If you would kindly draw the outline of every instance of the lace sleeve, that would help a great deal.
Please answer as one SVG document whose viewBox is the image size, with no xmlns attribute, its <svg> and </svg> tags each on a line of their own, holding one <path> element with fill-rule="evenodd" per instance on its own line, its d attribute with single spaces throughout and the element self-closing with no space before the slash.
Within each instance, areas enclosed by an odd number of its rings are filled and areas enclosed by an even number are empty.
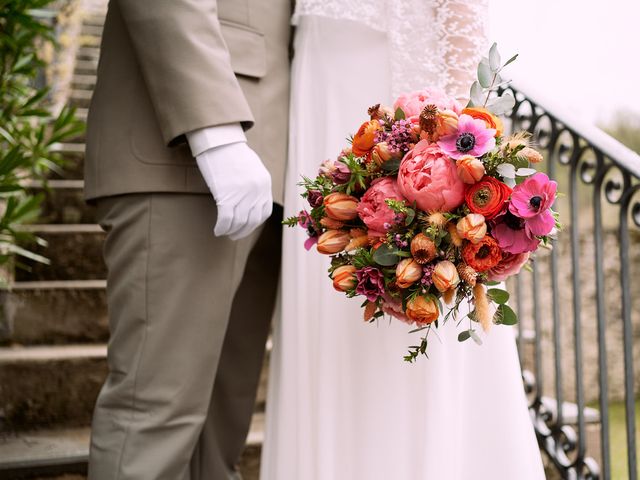
<svg viewBox="0 0 640 480">
<path fill-rule="evenodd" d="M 451 95 L 460 99 L 468 99 L 469 89 L 476 76 L 476 67 L 483 55 L 487 49 L 488 0 L 435 0 L 435 23 L 437 34 L 436 44 L 439 51 L 439 57 L 443 63 L 440 82 L 443 87 Z"/>
</svg>

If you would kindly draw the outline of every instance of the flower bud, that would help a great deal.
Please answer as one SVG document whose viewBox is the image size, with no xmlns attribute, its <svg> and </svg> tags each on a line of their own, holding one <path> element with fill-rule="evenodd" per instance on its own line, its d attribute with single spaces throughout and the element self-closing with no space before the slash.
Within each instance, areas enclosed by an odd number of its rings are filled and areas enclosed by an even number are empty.
<svg viewBox="0 0 640 480">
<path fill-rule="evenodd" d="M 357 279 L 355 275 L 356 269 L 353 265 L 344 265 L 335 269 L 332 274 L 333 284 L 335 290 L 345 292 L 354 289 L 357 282 Z"/>
<path fill-rule="evenodd" d="M 416 296 L 407 302 L 406 310 L 406 314 L 409 319 L 416 322 L 416 324 L 423 325 L 428 325 L 438 319 L 439 313 L 438 305 L 432 297 L 426 298 L 422 296 Z"/>
<path fill-rule="evenodd" d="M 324 217 L 320 220 L 320 224 L 325 227 L 329 229 L 340 229 L 344 227 L 344 223 L 333 219 L 328 217 Z"/>
<path fill-rule="evenodd" d="M 307 196 L 307 200 L 311 207 L 315 208 L 321 206 L 323 203 L 323 197 L 322 193 L 318 190 L 309 190 Z"/>
<path fill-rule="evenodd" d="M 341 230 L 329 230 L 325 232 L 318 238 L 317 249 L 319 253 L 331 255 L 339 252 L 343 250 L 351 240 L 349 233 Z"/>
<path fill-rule="evenodd" d="M 458 233 L 456 225 L 452 223 L 448 223 L 447 228 L 448 232 L 451 238 L 451 242 L 453 245 L 457 247 L 461 247 L 463 242 L 463 238 Z"/>
<path fill-rule="evenodd" d="M 524 157 L 531 163 L 539 163 L 543 161 L 543 156 L 536 150 L 530 147 L 524 147 L 517 155 Z"/>
<path fill-rule="evenodd" d="M 475 244 L 479 243 L 485 236 L 487 231 L 487 227 L 484 216 L 480 214 L 471 213 L 460 220 L 457 224 L 457 232 L 462 238 L 466 239 Z"/>
<path fill-rule="evenodd" d="M 376 163 L 377 165 L 381 165 L 385 162 L 393 158 L 393 154 L 390 152 L 388 144 L 386 142 L 382 142 L 375 145 L 371 153 L 371 157 L 372 161 Z"/>
<path fill-rule="evenodd" d="M 324 198 L 325 211 L 328 217 L 340 221 L 346 221 L 355 219 L 358 215 L 357 211 L 358 201 L 355 197 L 341 193 L 336 192 L 328 195 Z"/>
<path fill-rule="evenodd" d="M 413 259 L 407 258 L 402 260 L 397 264 L 396 271 L 396 283 L 399 288 L 407 288 L 421 278 L 423 273 L 421 265 Z"/>
<path fill-rule="evenodd" d="M 466 184 L 473 184 L 481 180 L 485 174 L 485 168 L 483 163 L 478 159 L 470 155 L 465 155 L 456 161 L 457 171 L 459 178 Z"/>
<path fill-rule="evenodd" d="M 458 115 L 454 111 L 446 109 L 448 110 L 439 110 L 436 119 L 436 132 L 439 137 L 444 136 L 451 135 L 457 132 L 458 122 Z"/>
<path fill-rule="evenodd" d="M 440 292 L 444 292 L 456 286 L 459 282 L 459 276 L 455 265 L 449 261 L 440 261 L 435 267 L 432 276 L 433 283 Z"/>
<path fill-rule="evenodd" d="M 435 243 L 425 235 L 420 233 L 412 239 L 410 249 L 411 249 L 411 253 L 416 262 L 420 264 L 425 264 L 433 260 L 436 256 L 437 252 Z"/>
</svg>

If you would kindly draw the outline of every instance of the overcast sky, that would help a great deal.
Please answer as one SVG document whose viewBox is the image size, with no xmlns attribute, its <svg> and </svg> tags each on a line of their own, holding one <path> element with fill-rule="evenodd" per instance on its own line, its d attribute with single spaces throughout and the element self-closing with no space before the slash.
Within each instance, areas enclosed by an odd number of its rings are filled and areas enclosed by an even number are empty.
<svg viewBox="0 0 640 480">
<path fill-rule="evenodd" d="M 542 93 L 583 118 L 595 123 L 605 122 L 615 110 L 625 109 L 640 113 L 640 0 L 491 0 L 491 38 L 498 43 L 501 52 L 506 59 L 514 53 L 520 53 L 518 61 L 508 67 L 515 77 L 524 79 L 530 87 Z"/>
</svg>

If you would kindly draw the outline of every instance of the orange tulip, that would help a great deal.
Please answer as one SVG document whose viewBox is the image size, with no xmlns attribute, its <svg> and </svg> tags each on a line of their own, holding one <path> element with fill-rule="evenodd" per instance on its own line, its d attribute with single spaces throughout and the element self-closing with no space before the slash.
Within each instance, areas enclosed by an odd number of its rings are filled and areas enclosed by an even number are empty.
<svg viewBox="0 0 640 480">
<path fill-rule="evenodd" d="M 438 263 L 435 267 L 432 276 L 433 283 L 440 292 L 444 292 L 456 286 L 459 282 L 459 276 L 456 267 L 452 262 L 446 260 Z"/>
<path fill-rule="evenodd" d="M 407 258 L 402 260 L 397 264 L 396 271 L 396 283 L 399 288 L 407 288 L 410 286 L 422 277 L 423 273 L 421 265 L 412 258 Z"/>
<path fill-rule="evenodd" d="M 358 199 L 352 196 L 343 193 L 335 192 L 325 196 L 323 203 L 325 208 L 325 212 L 327 216 L 335 220 L 342 221 L 346 221 L 354 219 L 357 217 L 358 213 L 357 214 Z"/>
<path fill-rule="evenodd" d="M 463 238 L 475 244 L 479 243 L 485 236 L 487 231 L 487 227 L 484 216 L 480 214 L 475 214 L 471 213 L 460 220 L 457 224 L 457 233 Z"/>
<path fill-rule="evenodd" d="M 317 249 L 319 253 L 326 254 L 334 254 L 343 250 L 347 246 L 351 239 L 348 232 L 340 230 L 328 230 L 318 237 Z"/>
<path fill-rule="evenodd" d="M 465 155 L 456 161 L 457 171 L 459 178 L 466 184 L 474 184 L 482 179 L 485 174 L 485 168 L 483 163 L 477 158 L 470 155 Z"/>
<path fill-rule="evenodd" d="M 427 325 L 438 319 L 439 315 L 439 309 L 437 304 L 433 298 L 426 298 L 422 296 L 416 296 L 407 302 L 406 313 L 407 317 L 420 325 Z"/>
<path fill-rule="evenodd" d="M 351 290 L 355 287 L 357 280 L 355 275 L 356 269 L 353 265 L 344 265 L 335 269 L 332 274 L 333 284 L 335 290 L 345 292 Z"/>
</svg>

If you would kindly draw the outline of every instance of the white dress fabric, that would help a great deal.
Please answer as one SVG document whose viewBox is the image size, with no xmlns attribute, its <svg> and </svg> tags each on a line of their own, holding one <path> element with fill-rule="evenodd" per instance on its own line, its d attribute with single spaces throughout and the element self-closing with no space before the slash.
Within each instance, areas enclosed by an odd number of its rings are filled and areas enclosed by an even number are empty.
<svg viewBox="0 0 640 480">
<path fill-rule="evenodd" d="M 377 325 L 362 322 L 361 299 L 349 299 L 334 290 L 327 276 L 328 257 L 304 249 L 305 233 L 301 228 L 284 230 L 280 315 L 276 322 L 270 369 L 266 427 L 261 467 L 261 480 L 425 480 L 544 480 L 541 459 L 526 404 L 513 330 L 504 326 L 492 329 L 481 348 L 470 341 L 458 344 L 456 325 L 452 321 L 430 334 L 429 359 L 422 357 L 414 365 L 402 361 L 408 346 L 417 342 L 421 334 L 408 334 L 410 327 L 398 321 L 381 320 Z M 357 130 L 371 104 L 391 101 L 393 45 L 385 33 L 358 21 L 306 13 L 298 16 L 292 82 L 290 159 L 287 171 L 284 214 L 288 217 L 309 206 L 298 196 L 300 175 L 315 176 L 322 160 L 335 157 L 346 144 L 347 135 Z M 423 77 L 422 85 L 433 85 L 432 77 Z M 361 3 L 365 15 L 367 1 Z"/>
</svg>

